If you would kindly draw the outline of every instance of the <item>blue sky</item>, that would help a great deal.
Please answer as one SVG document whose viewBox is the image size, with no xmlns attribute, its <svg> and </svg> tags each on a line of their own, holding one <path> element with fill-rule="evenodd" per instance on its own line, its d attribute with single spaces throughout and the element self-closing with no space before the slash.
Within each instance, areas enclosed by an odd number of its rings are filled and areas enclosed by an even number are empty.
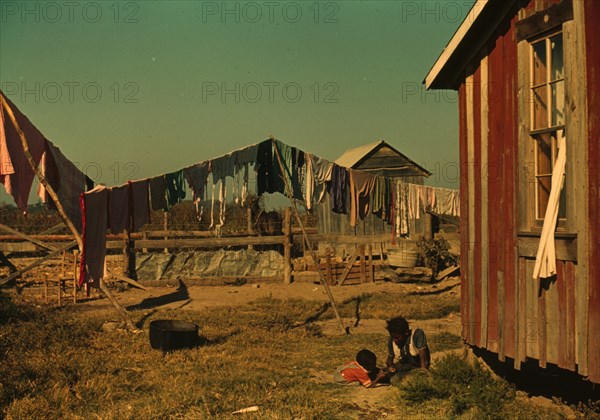
<svg viewBox="0 0 600 420">
<path fill-rule="evenodd" d="M 455 92 L 424 92 L 421 83 L 474 1 L 437 1 L 196 1 L 78 1 L 3 1 L 0 5 L 0 87 L 49 139 L 93 178 L 110 186 L 132 178 L 148 177 L 212 158 L 271 136 L 333 161 L 346 149 L 383 139 L 434 173 L 428 184 L 458 189 L 458 108 Z M 10 202 L 3 190 L 0 199 Z"/>
</svg>

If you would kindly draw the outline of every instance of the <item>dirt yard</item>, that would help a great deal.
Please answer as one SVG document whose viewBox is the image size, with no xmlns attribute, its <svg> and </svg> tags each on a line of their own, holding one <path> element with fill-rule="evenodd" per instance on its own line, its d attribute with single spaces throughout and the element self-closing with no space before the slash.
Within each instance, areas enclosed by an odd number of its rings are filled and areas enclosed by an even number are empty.
<svg viewBox="0 0 600 420">
<path fill-rule="evenodd" d="M 117 293 L 119 301 L 130 308 L 150 308 L 159 306 L 166 309 L 195 311 L 223 306 L 235 306 L 246 305 L 261 298 L 284 300 L 296 299 L 326 303 L 330 302 L 325 289 L 321 284 L 299 283 L 288 285 L 272 283 L 268 284 L 253 284 L 238 286 L 222 286 L 206 287 L 194 286 L 174 292 L 181 295 L 175 298 L 173 287 L 153 288 L 148 292 L 137 289 L 131 289 L 126 292 Z M 441 294 L 452 299 L 459 299 L 460 287 L 460 278 L 451 278 L 437 284 L 380 282 L 330 288 L 337 305 L 353 302 L 358 298 L 374 294 L 393 296 L 408 294 L 418 296 L 425 301 L 431 303 Z M 394 390 L 388 386 L 382 386 L 370 389 L 358 386 L 348 387 L 346 402 L 356 411 L 351 418 L 404 418 L 406 413 L 396 409 L 390 403 Z M 460 336 L 460 312 L 451 312 L 447 315 L 439 318 L 410 320 L 411 328 L 420 328 L 430 333 L 442 332 Z M 359 319 L 355 317 L 342 317 L 342 322 L 351 334 L 360 336 L 385 331 L 385 319 Z M 566 406 L 557 406 L 549 399 L 542 397 L 528 399 L 525 393 L 520 393 L 521 399 L 535 406 L 553 410 L 561 417 L 576 418 L 575 412 Z M 324 335 L 342 337 L 346 334 L 336 318 L 314 321 Z M 103 299 L 84 304 L 78 309 L 99 311 L 113 308 Z M 331 372 L 323 372 L 310 369 L 310 381 L 316 383 L 327 383 L 331 381 Z M 448 349 L 432 353 L 432 364 L 448 353 L 467 354 L 466 348 L 460 346 L 455 349 Z M 366 339 L 365 346 L 369 346 Z M 399 311 L 402 306 L 399 302 Z"/>
<path fill-rule="evenodd" d="M 62 417 L 138 418 L 159 417 L 195 418 L 228 418 L 233 411 L 257 405 L 258 412 L 243 414 L 250 418 L 444 418 L 458 413 L 463 418 L 478 418 L 486 413 L 474 403 L 456 411 L 451 402 L 440 397 L 409 403 L 403 399 L 403 391 L 394 386 L 383 386 L 372 389 L 336 386 L 330 382 L 335 367 L 351 359 L 360 348 L 372 348 L 382 366 L 386 356 L 385 320 L 396 315 L 405 315 L 413 328 L 423 328 L 432 351 L 433 366 L 450 353 L 462 355 L 466 352 L 460 339 L 459 280 L 455 278 L 436 284 L 378 282 L 369 284 L 330 287 L 342 318 L 343 328 L 332 312 L 324 287 L 312 283 L 278 284 L 247 284 L 238 286 L 188 287 L 183 282 L 177 287 L 154 287 L 147 291 L 119 286 L 112 288 L 116 298 L 128 310 L 141 333 L 135 334 L 125 331 L 117 314 L 106 299 L 94 292 L 88 300 L 45 313 L 46 332 L 32 333 L 30 319 L 0 324 L 0 348 L 6 356 L 4 385 L 0 389 L 0 412 L 11 419 L 32 416 L 53 418 Z M 179 319 L 195 322 L 209 345 L 165 355 L 157 366 L 156 350 L 150 349 L 148 338 L 149 321 L 160 318 Z M 515 418 L 576 418 L 576 412 L 546 399 L 531 400 L 519 392 L 510 399 L 499 395 Z M 239 372 L 254 369 L 270 373 L 263 379 L 263 372 L 240 382 Z M 23 343 L 2 341 L 10 333 Z M 216 377 L 198 368 L 209 364 Z M 181 382 L 198 384 L 200 388 L 181 386 Z M 23 376 L 33 375 L 35 382 L 24 382 Z M 65 327 L 64 322 L 77 323 L 77 328 Z M 107 365 L 99 368 L 97 362 L 104 359 Z M 49 310 L 38 303 L 41 312 Z M 87 343 L 80 349 L 77 342 Z M 30 307 L 37 304 L 22 302 Z"/>
</svg>

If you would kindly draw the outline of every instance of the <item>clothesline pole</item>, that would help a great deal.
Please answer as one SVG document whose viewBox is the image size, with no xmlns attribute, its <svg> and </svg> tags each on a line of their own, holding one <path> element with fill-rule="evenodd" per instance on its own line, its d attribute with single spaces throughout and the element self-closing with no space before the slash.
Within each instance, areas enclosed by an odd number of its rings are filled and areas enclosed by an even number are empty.
<svg viewBox="0 0 600 420">
<path fill-rule="evenodd" d="M 319 265 L 318 259 L 313 249 L 304 226 L 301 219 L 295 202 L 293 198 L 292 191 L 288 179 L 285 175 L 285 170 L 274 138 L 271 138 L 273 145 L 284 181 L 286 190 L 291 203 L 294 210 L 294 214 L 302 232 L 304 240 L 318 271 L 321 283 L 325 289 L 335 315 L 340 324 L 342 330 L 344 334 L 348 334 L 349 330 L 344 325 L 339 313 L 332 294 L 324 274 Z"/>
<path fill-rule="evenodd" d="M 59 215 L 73 235 L 80 251 L 83 251 L 83 242 L 81 236 L 66 213 L 54 189 L 50 186 L 41 170 L 36 165 L 30 152 L 27 140 L 10 106 L 1 93 L 0 100 L 20 138 L 25 156 L 37 177 L 55 203 Z M 106 287 L 100 278 L 100 288 L 104 293 L 127 324 L 132 331 L 137 331 L 137 328 L 125 310 L 114 297 L 110 291 Z"/>
<path fill-rule="evenodd" d="M 24 133 L 19 125 L 13 112 L 10 106 L 2 94 L 0 96 L 0 100 L 20 138 L 25 156 L 34 172 L 54 202 L 60 217 L 61 217 L 66 225 L 73 234 L 81 252 L 83 245 L 82 239 L 72 222 L 66 215 L 66 213 L 55 191 L 48 183 L 44 175 L 36 164 L 30 152 L 27 140 Z"/>
</svg>

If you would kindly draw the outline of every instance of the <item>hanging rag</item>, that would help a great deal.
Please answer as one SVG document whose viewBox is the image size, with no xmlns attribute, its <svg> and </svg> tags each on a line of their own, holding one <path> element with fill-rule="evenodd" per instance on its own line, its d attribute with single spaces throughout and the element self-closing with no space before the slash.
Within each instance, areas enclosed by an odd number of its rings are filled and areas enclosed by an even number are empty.
<svg viewBox="0 0 600 420">
<path fill-rule="evenodd" d="M 151 207 L 152 210 L 168 210 L 168 205 L 166 197 L 166 184 L 165 175 L 161 175 L 150 179 L 149 184 L 150 193 Z"/>
<path fill-rule="evenodd" d="M 83 225 L 82 234 L 82 238 L 83 246 L 80 265 L 79 286 L 84 283 L 88 283 L 95 287 L 99 287 L 100 280 L 105 276 L 106 236 L 108 217 L 108 189 L 101 185 L 99 185 L 91 191 L 81 194 L 80 201 Z"/>
<path fill-rule="evenodd" d="M 213 182 L 215 185 L 218 181 L 226 179 L 224 177 L 233 177 L 235 172 L 235 158 L 232 154 L 228 154 L 212 160 L 211 161 L 211 167 Z"/>
<path fill-rule="evenodd" d="M 349 178 L 347 169 L 334 163 L 332 168 L 332 172 L 330 184 L 330 194 L 332 198 L 332 211 L 336 213 L 343 214 L 347 213 L 346 203 L 347 199 L 347 193 Z"/>
<path fill-rule="evenodd" d="M 232 152 L 231 154 L 233 158 L 235 169 L 239 171 L 243 167 L 248 164 L 254 165 L 256 161 L 258 152 L 258 144 L 255 144 Z"/>
<path fill-rule="evenodd" d="M 149 184 L 149 179 L 142 179 L 144 180 L 130 181 L 128 183 L 130 192 L 131 232 L 136 232 L 145 224 L 150 222 Z"/>
<path fill-rule="evenodd" d="M 258 144 L 255 169 L 257 172 L 257 193 L 259 196 L 265 193 L 273 193 L 277 192 L 285 194 L 285 185 L 277 158 L 274 154 L 273 147 L 273 140 L 266 140 Z"/>
<path fill-rule="evenodd" d="M 333 167 L 334 163 L 316 156 L 312 156 L 312 162 L 315 186 L 313 196 L 313 201 L 318 204 L 323 202 L 327 188 L 328 184 L 332 178 Z"/>
<path fill-rule="evenodd" d="M 419 193 L 418 185 L 414 184 L 408 184 L 408 206 L 409 218 L 412 220 L 419 219 L 420 217 L 421 210 L 420 206 Z"/>
<path fill-rule="evenodd" d="M 312 203 L 315 184 L 312 159 L 313 159 L 311 154 L 306 153 L 305 159 L 306 157 L 305 182 L 305 200 L 307 210 L 312 210 Z"/>
<path fill-rule="evenodd" d="M 384 220 L 387 220 L 389 211 L 389 189 L 388 191 L 389 183 L 388 184 L 389 178 L 385 177 L 377 176 L 376 178 L 372 196 L 372 212 Z"/>
<path fill-rule="evenodd" d="M 557 223 L 560 201 L 560 195 L 564 184 L 566 160 L 566 141 L 563 130 L 559 130 L 558 135 L 558 155 L 552 173 L 551 190 L 545 214 L 540 241 L 533 273 L 534 279 L 551 277 L 556 274 L 556 256 L 554 238 L 554 232 Z"/>
<path fill-rule="evenodd" d="M 27 210 L 29 196 L 35 175 L 25 155 L 21 139 L 8 115 L 3 103 L 0 100 L 0 183 L 4 184 L 7 193 L 13 197 L 18 208 L 23 211 Z M 46 149 L 46 140 L 42 134 L 14 104 L 0 92 L 2 97 L 11 109 L 27 141 L 29 151 L 36 167 L 38 166 Z"/>
<path fill-rule="evenodd" d="M 184 177 L 193 194 L 193 200 L 194 202 L 202 200 L 206 187 L 209 173 L 210 169 L 210 161 L 206 161 L 184 168 L 183 171 Z"/>
<path fill-rule="evenodd" d="M 393 215 L 394 202 L 393 183 L 391 178 L 387 177 L 385 179 L 385 191 L 384 205 L 386 217 L 384 219 L 389 225 L 393 225 L 394 221 L 394 213 Z"/>
<path fill-rule="evenodd" d="M 302 187 L 304 179 L 303 178 L 304 170 L 306 162 L 306 156 L 305 152 L 299 149 L 294 148 L 293 160 L 292 169 L 292 186 L 294 198 L 297 200 L 304 200 L 303 191 Z"/>
<path fill-rule="evenodd" d="M 456 217 L 460 216 L 459 212 L 459 208 L 458 191 L 449 189 L 441 188 L 431 188 L 433 193 L 435 196 L 434 204 L 431 209 L 431 212 L 439 215 L 456 216 Z"/>
<path fill-rule="evenodd" d="M 186 192 L 183 174 L 183 170 L 178 170 L 178 171 L 171 173 L 165 175 L 165 178 L 167 190 L 167 203 L 169 207 L 170 207 L 178 203 L 185 198 Z"/>
<path fill-rule="evenodd" d="M 216 187 L 214 183 L 212 184 L 211 193 L 211 199 L 210 218 L 210 222 L 209 229 L 211 229 L 215 226 L 214 221 L 214 213 L 215 193 L 215 189 Z"/>
<path fill-rule="evenodd" d="M 108 188 L 108 208 L 109 212 L 108 219 L 111 233 L 116 234 L 122 233 L 125 230 L 130 229 L 130 211 L 129 213 L 130 200 L 129 185 L 127 184 L 118 187 Z"/>
<path fill-rule="evenodd" d="M 219 226 L 223 226 L 225 222 L 226 200 L 226 182 L 224 177 L 220 182 L 219 193 Z"/>
<path fill-rule="evenodd" d="M 45 180 L 55 192 L 67 216 L 80 233 L 82 228 L 81 224 L 80 195 L 86 191 L 87 177 L 70 161 L 64 156 L 58 147 L 47 140 L 45 142 L 45 148 L 39 168 L 44 176 Z M 38 186 L 37 195 L 46 204 L 49 209 L 56 209 L 56 206 L 46 190 L 44 184 L 40 182 Z"/>
<path fill-rule="evenodd" d="M 248 194 L 249 169 L 249 165 L 255 165 L 256 163 L 258 151 L 258 143 L 233 152 L 232 152 L 235 170 L 237 178 L 234 185 L 237 190 L 234 194 L 236 203 L 239 205 L 243 205 L 246 203 Z"/>
<path fill-rule="evenodd" d="M 407 184 L 401 181 L 397 181 L 396 185 L 395 204 L 395 232 L 398 237 L 409 235 L 409 205 L 408 201 L 409 189 Z"/>
<path fill-rule="evenodd" d="M 304 152 L 301 151 L 294 147 L 291 147 L 275 139 L 274 144 L 278 151 L 281 158 L 281 166 L 283 166 L 283 175 L 285 176 L 285 180 L 281 179 L 284 183 L 284 192 L 286 182 L 291 185 L 293 198 L 299 200 L 303 200 L 300 176 L 299 175 L 299 170 L 304 164 Z M 273 165 L 277 165 L 279 168 L 279 159 L 275 156 L 273 161 Z"/>
<path fill-rule="evenodd" d="M 374 188 L 376 179 L 377 177 L 369 173 L 363 172 L 361 171 L 349 170 L 350 193 L 351 197 L 350 204 L 350 225 L 354 228 L 357 224 L 358 219 L 363 220 L 369 212 L 370 198 Z"/>
<path fill-rule="evenodd" d="M 437 205 L 437 201 L 436 188 L 430 187 L 426 187 L 427 189 L 427 211 L 431 212 L 435 209 Z"/>
</svg>

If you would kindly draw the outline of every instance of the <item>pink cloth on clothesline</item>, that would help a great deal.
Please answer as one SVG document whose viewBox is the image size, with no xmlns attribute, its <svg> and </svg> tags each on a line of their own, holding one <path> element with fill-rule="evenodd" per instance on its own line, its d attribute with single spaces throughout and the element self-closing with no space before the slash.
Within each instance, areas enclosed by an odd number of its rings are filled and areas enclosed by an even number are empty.
<svg viewBox="0 0 600 420">
<path fill-rule="evenodd" d="M 0 183 L 4 184 L 7 193 L 13 197 L 18 208 L 25 211 L 27 207 L 29 196 L 35 175 L 26 157 L 20 137 L 2 104 L 0 102 Z M 27 141 L 29 150 L 36 166 L 39 164 L 45 149 L 45 138 L 41 133 L 13 103 L 0 92 L 12 110 L 16 120 L 24 134 Z"/>
</svg>

